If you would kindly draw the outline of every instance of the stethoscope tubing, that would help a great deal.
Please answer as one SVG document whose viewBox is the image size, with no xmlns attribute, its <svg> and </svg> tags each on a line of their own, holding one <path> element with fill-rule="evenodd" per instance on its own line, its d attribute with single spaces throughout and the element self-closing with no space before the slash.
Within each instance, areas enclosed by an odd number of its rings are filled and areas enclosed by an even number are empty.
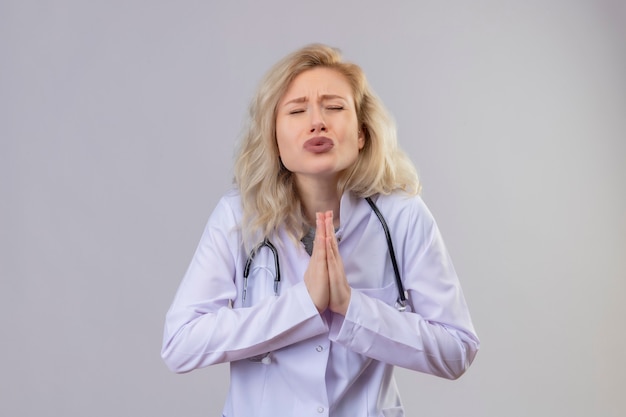
<svg viewBox="0 0 626 417">
<path fill-rule="evenodd" d="M 244 302 L 247 294 L 248 278 L 251 266 L 255 256 L 262 247 L 268 247 L 272 251 L 274 259 L 275 267 L 274 290 L 274 294 L 277 296 L 279 292 L 280 278 L 280 273 L 279 258 L 277 248 L 269 241 L 266 237 L 262 242 L 257 245 L 250 253 L 245 265 L 243 274 L 244 280 L 244 287 L 242 295 L 242 302 Z"/>
<path fill-rule="evenodd" d="M 398 291 L 398 296 L 396 304 L 396 308 L 400 311 L 406 311 L 407 295 L 403 285 L 391 236 L 386 220 L 376 205 L 370 197 L 366 197 L 365 199 L 378 218 L 382 226 L 385 235 L 389 253 L 391 259 L 394 272 L 395 280 Z M 246 301 L 248 282 L 248 278 L 251 266 L 254 259 L 259 250 L 263 247 L 269 248 L 273 254 L 275 267 L 274 290 L 274 295 L 278 296 L 280 281 L 280 271 L 278 251 L 274 245 L 270 242 L 268 238 L 266 238 L 253 249 L 252 249 L 246 261 L 243 273 L 244 283 L 244 287 L 242 293 L 242 303 Z"/>
<path fill-rule="evenodd" d="M 394 271 L 394 273 L 399 295 L 397 301 L 399 306 L 398 309 L 406 309 L 406 301 L 407 299 L 406 294 L 401 277 L 390 232 L 387 223 L 379 209 L 370 197 L 366 197 L 365 199 L 372 209 L 378 218 L 383 228 L 387 242 L 388 249 Z"/>
</svg>

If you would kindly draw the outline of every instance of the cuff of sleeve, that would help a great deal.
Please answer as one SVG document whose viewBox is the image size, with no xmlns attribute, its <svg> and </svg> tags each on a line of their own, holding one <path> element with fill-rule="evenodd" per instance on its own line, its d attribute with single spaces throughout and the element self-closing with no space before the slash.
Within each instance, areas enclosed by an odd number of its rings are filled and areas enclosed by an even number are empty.
<svg viewBox="0 0 626 417">
<path fill-rule="evenodd" d="M 323 326 L 323 328 L 326 332 L 328 329 L 328 325 L 318 311 L 317 308 L 311 298 L 304 282 L 300 282 L 292 287 L 289 291 L 293 293 L 292 294 L 298 301 L 304 313 L 307 318 L 313 318 L 319 326 Z"/>
<path fill-rule="evenodd" d="M 329 335 L 330 340 L 344 345 L 350 342 L 353 338 L 355 328 L 358 326 L 357 321 L 361 304 L 361 297 L 363 296 L 359 291 L 352 289 L 349 305 L 345 316 L 338 314 L 333 314 Z"/>
</svg>

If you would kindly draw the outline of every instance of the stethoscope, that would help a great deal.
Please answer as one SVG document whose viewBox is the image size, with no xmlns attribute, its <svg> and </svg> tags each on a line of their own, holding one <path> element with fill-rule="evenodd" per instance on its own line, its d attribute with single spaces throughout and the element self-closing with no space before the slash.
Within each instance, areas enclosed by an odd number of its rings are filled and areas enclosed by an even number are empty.
<svg viewBox="0 0 626 417">
<path fill-rule="evenodd" d="M 395 307 L 402 312 L 406 310 L 407 306 L 407 295 L 402 282 L 389 229 L 387 224 L 381 212 L 371 198 L 367 197 L 366 200 L 378 218 L 383 228 L 386 238 L 388 249 L 394 270 L 395 280 L 398 291 L 398 296 Z M 244 303 L 248 292 L 248 277 L 253 260 L 258 253 L 263 247 L 267 247 L 273 254 L 275 268 L 274 281 L 274 295 L 278 297 L 280 284 L 280 269 L 278 252 L 275 246 L 267 238 L 252 249 L 246 261 L 243 273 L 244 283 L 242 293 L 242 303 Z"/>
</svg>

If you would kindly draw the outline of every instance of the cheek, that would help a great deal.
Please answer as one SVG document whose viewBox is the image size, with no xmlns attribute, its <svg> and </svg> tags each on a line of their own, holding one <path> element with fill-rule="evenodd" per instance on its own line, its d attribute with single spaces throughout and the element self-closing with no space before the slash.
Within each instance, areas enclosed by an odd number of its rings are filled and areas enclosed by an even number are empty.
<svg viewBox="0 0 626 417">
<path fill-rule="evenodd" d="M 293 152 L 291 148 L 291 141 L 288 140 L 288 136 L 281 134 L 281 132 L 277 130 L 276 135 L 276 142 L 278 151 L 278 155 L 283 165 L 289 169 L 292 164 L 290 162 L 292 158 Z"/>
<path fill-rule="evenodd" d="M 276 132 L 276 142 L 279 154 L 279 156 L 284 156 L 282 155 L 288 152 L 288 150 L 289 142 L 284 134 L 278 130 Z"/>
<path fill-rule="evenodd" d="M 285 142 L 284 137 L 285 139 L 284 124 L 280 122 L 280 119 L 277 119 L 275 126 L 275 139 L 277 144 L 279 155 L 281 155 L 283 151 Z"/>
<path fill-rule="evenodd" d="M 281 118 L 277 118 L 276 127 L 275 125 L 276 134 L 275 132 L 276 141 L 280 157 L 285 157 L 297 143 L 298 133 L 298 126 L 292 122 L 288 120 L 282 120 Z"/>
</svg>

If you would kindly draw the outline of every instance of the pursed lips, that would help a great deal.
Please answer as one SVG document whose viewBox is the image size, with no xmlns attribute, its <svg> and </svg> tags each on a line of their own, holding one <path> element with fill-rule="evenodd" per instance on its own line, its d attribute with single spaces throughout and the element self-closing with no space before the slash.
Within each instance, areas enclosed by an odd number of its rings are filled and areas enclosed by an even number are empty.
<svg viewBox="0 0 626 417">
<path fill-rule="evenodd" d="M 331 139 L 326 137 L 321 136 L 319 137 L 315 137 L 308 140 L 303 145 L 304 149 L 310 152 L 317 153 L 322 153 L 330 151 L 334 147 L 334 143 Z"/>
</svg>

